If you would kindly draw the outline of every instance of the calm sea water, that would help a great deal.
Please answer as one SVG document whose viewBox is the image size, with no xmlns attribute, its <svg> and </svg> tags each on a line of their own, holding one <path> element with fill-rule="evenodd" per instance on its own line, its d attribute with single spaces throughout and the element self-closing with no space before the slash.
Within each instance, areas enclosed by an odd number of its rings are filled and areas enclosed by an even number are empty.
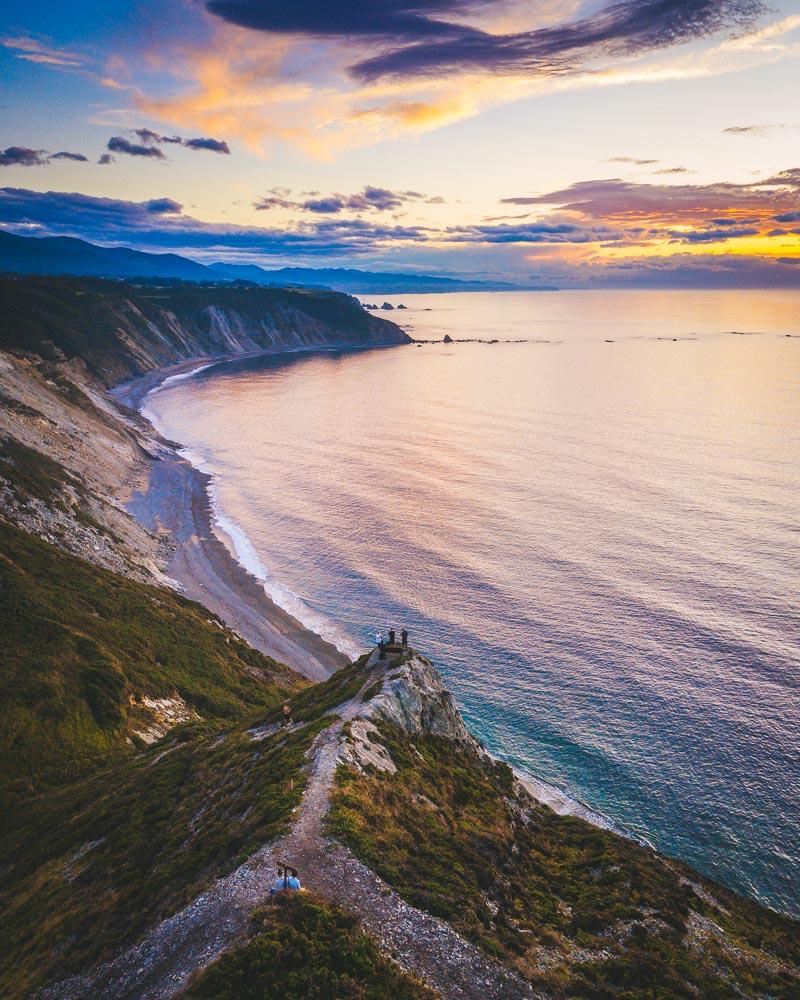
<svg viewBox="0 0 800 1000">
<path fill-rule="evenodd" d="M 405 625 L 444 673 L 472 728 L 498 756 L 589 804 L 620 826 L 736 888 L 789 912 L 800 913 L 800 492 L 800 292 L 584 292 L 394 296 L 410 308 L 393 316 L 418 337 L 528 339 L 528 343 L 431 345 L 220 366 L 151 395 L 147 405 L 162 429 L 214 474 L 219 516 L 242 558 L 281 602 L 343 647 L 358 650 L 376 629 Z"/>
</svg>

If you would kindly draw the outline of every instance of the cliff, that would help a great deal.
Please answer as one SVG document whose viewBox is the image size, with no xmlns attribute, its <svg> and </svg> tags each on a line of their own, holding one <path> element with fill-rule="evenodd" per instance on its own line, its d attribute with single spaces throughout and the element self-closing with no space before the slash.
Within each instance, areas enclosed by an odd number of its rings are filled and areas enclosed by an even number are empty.
<svg viewBox="0 0 800 1000">
<path fill-rule="evenodd" d="M 409 342 L 409 338 L 392 322 L 370 315 L 351 296 L 321 289 L 266 288 L 247 285 L 168 282 L 140 284 L 90 278 L 28 277 L 0 276 L 0 350 L 37 355 L 50 362 L 82 360 L 89 372 L 107 387 L 158 368 L 200 357 L 335 347 L 365 347 Z"/>
</svg>

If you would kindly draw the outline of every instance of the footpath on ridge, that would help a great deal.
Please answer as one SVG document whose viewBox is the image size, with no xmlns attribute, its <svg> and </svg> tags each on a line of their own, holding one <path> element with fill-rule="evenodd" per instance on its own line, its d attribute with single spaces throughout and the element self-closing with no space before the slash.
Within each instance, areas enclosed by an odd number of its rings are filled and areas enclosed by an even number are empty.
<svg viewBox="0 0 800 1000">
<path fill-rule="evenodd" d="M 350 850 L 328 836 L 323 828 L 337 766 L 343 726 L 363 713 L 362 695 L 381 675 L 386 667 L 373 656 L 368 663 L 373 668 L 356 696 L 333 709 L 331 725 L 317 736 L 306 763 L 308 783 L 290 831 L 282 838 L 261 848 L 236 870 L 220 880 L 176 914 L 160 922 L 136 944 L 85 976 L 73 977 L 42 990 L 38 995 L 47 1000 L 84 1000 L 99 997 L 129 1000 L 164 1000 L 182 993 L 193 976 L 247 937 L 253 911 L 267 902 L 279 862 L 284 860 L 298 868 L 305 887 L 359 917 L 365 932 L 375 939 L 382 951 L 448 1000 L 541 1000 L 541 995 L 515 973 L 492 960 L 443 921 L 408 904 L 381 879 L 357 859 Z"/>
</svg>

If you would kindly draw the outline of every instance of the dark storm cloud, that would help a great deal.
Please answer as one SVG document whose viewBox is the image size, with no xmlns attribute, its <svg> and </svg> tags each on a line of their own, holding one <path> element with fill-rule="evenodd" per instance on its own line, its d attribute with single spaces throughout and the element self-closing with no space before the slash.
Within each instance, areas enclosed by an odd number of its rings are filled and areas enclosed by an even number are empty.
<svg viewBox="0 0 800 1000">
<path fill-rule="evenodd" d="M 49 155 L 48 160 L 66 160 L 78 162 L 88 162 L 88 159 L 85 155 L 68 151 L 60 151 Z"/>
<path fill-rule="evenodd" d="M 0 151 L 0 166 L 23 166 L 27 167 L 45 165 L 47 164 L 47 157 L 44 150 L 37 150 L 26 147 L 12 146 Z"/>
<path fill-rule="evenodd" d="M 785 213 L 774 216 L 775 221 L 785 223 L 796 222 L 800 221 L 800 211 L 794 211 Z"/>
<path fill-rule="evenodd" d="M 407 191 L 397 192 L 368 185 L 362 191 L 351 195 L 334 194 L 323 196 L 315 192 L 315 196 L 303 199 L 291 198 L 291 191 L 284 189 L 274 189 L 253 204 L 256 210 L 267 210 L 281 208 L 323 215 L 330 214 L 338 214 L 344 211 L 358 212 L 369 211 L 381 212 L 399 210 L 410 202 L 442 203 L 443 199 L 438 197 L 428 198 L 418 191 Z"/>
<path fill-rule="evenodd" d="M 158 146 L 134 143 L 123 137 L 119 136 L 114 136 L 108 140 L 107 147 L 110 152 L 129 155 L 135 157 L 151 158 L 163 160 L 167 158 Z"/>
</svg>

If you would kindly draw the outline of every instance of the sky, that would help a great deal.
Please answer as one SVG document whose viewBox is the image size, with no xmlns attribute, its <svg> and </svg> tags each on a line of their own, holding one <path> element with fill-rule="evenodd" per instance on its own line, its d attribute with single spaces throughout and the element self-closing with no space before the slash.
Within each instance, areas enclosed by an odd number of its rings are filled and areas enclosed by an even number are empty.
<svg viewBox="0 0 800 1000">
<path fill-rule="evenodd" d="M 0 228 L 24 235 L 63 235 L 210 261 L 404 271 L 567 287 L 798 287 L 800 275 L 800 0 L 301 0 L 75 0 L 4 1 L 0 20 Z"/>
</svg>

